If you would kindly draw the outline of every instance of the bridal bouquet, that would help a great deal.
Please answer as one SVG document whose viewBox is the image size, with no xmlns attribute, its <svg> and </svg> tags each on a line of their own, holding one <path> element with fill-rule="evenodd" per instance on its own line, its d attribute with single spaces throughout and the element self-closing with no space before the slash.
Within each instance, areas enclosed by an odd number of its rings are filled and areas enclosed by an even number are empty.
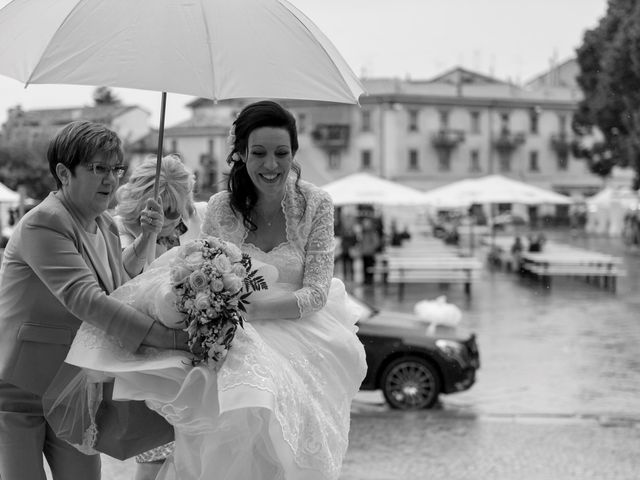
<svg viewBox="0 0 640 480">
<path fill-rule="evenodd" d="M 170 273 L 171 288 L 176 295 L 176 309 L 186 315 L 186 330 L 189 335 L 189 348 L 194 355 L 192 366 L 213 361 L 219 363 L 224 359 L 230 347 L 238 325 L 242 326 L 243 322 L 242 312 L 246 312 L 245 306 L 252 292 L 266 289 L 267 285 L 264 279 L 252 266 L 251 258 L 235 245 L 212 236 L 192 241 L 183 246 L 171 264 Z"/>
</svg>

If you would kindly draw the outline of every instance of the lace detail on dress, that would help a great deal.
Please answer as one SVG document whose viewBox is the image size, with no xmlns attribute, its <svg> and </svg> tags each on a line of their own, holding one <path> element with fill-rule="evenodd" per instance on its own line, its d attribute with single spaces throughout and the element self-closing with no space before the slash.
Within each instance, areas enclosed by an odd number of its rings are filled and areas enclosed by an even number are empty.
<svg viewBox="0 0 640 480">
<path fill-rule="evenodd" d="M 328 193 L 305 181 L 298 182 L 302 194 L 295 189 L 295 179 L 290 177 L 287 183 L 285 196 L 282 202 L 286 224 L 286 235 L 287 241 L 269 252 L 263 252 L 252 244 L 245 243 L 247 232 L 240 217 L 236 216 L 230 206 L 228 192 L 220 192 L 210 199 L 202 230 L 203 234 L 218 236 L 239 246 L 252 255 L 277 267 L 280 274 L 279 281 L 296 285 L 297 289 L 294 293 L 302 316 L 319 310 L 325 305 L 333 273 L 334 256 L 333 205 Z"/>
<path fill-rule="evenodd" d="M 275 416 L 282 429 L 284 439 L 291 449 L 296 463 L 301 467 L 326 472 L 327 478 L 338 479 L 343 457 L 348 445 L 348 430 L 350 410 L 350 396 L 345 392 L 341 401 L 328 406 L 326 399 L 327 377 L 316 365 L 324 365 L 323 355 L 318 353 L 302 358 L 293 353 L 286 357 L 275 354 L 249 324 L 245 324 L 245 329 L 236 334 L 245 338 L 235 340 L 234 347 L 226 358 L 224 366 L 218 373 L 218 386 L 221 394 L 239 387 L 246 386 L 271 393 L 274 399 L 272 407 Z"/>
</svg>

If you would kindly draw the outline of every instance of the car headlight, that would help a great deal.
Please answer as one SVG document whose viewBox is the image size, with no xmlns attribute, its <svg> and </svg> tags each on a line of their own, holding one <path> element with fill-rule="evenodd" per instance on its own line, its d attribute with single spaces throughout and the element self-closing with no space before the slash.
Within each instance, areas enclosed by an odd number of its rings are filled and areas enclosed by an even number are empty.
<svg viewBox="0 0 640 480">
<path fill-rule="evenodd" d="M 458 342 L 450 340 L 442 339 L 438 339 L 435 343 L 437 347 L 446 355 L 457 361 L 462 365 L 466 363 L 464 359 L 465 357 L 465 346 Z"/>
</svg>

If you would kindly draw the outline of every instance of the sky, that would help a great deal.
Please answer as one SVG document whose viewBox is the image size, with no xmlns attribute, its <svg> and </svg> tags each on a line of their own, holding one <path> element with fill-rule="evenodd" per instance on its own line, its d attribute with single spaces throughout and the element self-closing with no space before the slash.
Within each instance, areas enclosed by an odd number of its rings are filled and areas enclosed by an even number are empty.
<svg viewBox="0 0 640 480">
<path fill-rule="evenodd" d="M 575 55 L 575 50 L 581 43 L 585 31 L 594 27 L 606 12 L 607 0 L 289 0 L 316 24 L 335 45 L 356 74 L 369 77 L 392 77 L 425 79 L 459 66 L 507 80 L 523 82 L 547 70 L 553 60 L 563 61 Z M 26 90 L 20 82 L 0 75 L 0 124 L 6 120 L 7 109 L 19 105 L 25 109 L 91 105 L 94 87 L 51 85 L 30 85 Z M 152 126 L 156 127 L 159 121 L 160 93 L 126 89 L 112 89 L 125 104 L 136 104 L 150 110 Z M 189 111 L 185 106 L 193 97 L 169 93 L 167 102 L 166 121 L 167 127 L 189 117 Z M 0 8 L 7 4 L 9 0 L 0 0 Z"/>
</svg>

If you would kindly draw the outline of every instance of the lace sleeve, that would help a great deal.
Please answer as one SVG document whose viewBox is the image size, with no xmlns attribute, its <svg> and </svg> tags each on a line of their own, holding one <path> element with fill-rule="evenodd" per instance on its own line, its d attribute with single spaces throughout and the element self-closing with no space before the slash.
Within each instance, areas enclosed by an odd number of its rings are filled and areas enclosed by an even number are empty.
<svg viewBox="0 0 640 480">
<path fill-rule="evenodd" d="M 306 243 L 303 282 L 303 287 L 295 292 L 296 299 L 302 316 L 319 310 L 325 306 L 333 273 L 334 261 L 334 213 L 332 201 L 326 192 L 319 191 L 313 193 L 313 197 L 309 203 L 308 207 L 313 214 L 309 235 Z"/>
</svg>

